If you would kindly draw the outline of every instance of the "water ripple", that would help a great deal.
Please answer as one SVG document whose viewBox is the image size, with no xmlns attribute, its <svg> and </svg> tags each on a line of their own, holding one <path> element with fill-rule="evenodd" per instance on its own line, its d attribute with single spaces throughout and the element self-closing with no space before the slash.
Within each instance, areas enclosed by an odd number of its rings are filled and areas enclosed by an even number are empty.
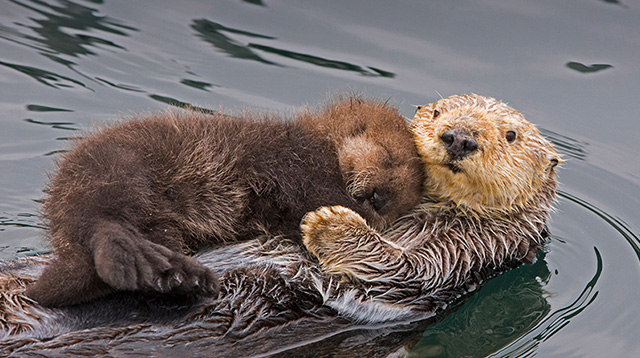
<svg viewBox="0 0 640 358">
<path fill-rule="evenodd" d="M 321 67 L 354 72 L 367 76 L 378 77 L 386 77 L 391 78 L 396 77 L 394 73 L 374 67 L 365 67 L 339 60 L 329 59 L 319 56 L 307 54 L 261 44 L 253 43 L 243 44 L 229 37 L 224 33 L 239 35 L 251 38 L 270 40 L 276 40 L 276 37 L 270 36 L 233 28 L 205 19 L 194 19 L 191 27 L 198 32 L 200 37 L 231 57 L 256 61 L 265 64 L 286 67 L 286 66 L 267 60 L 258 54 L 256 50 Z"/>
<path fill-rule="evenodd" d="M 0 230 L 4 230 L 3 226 L 4 227 L 10 226 L 15 227 L 23 227 L 41 229 L 46 229 L 46 227 L 39 221 L 39 217 L 35 214 L 27 213 L 23 213 L 13 214 L 3 213 L 4 215 L 0 217 Z"/>
<path fill-rule="evenodd" d="M 50 126 L 51 128 L 67 130 L 75 131 L 79 129 L 71 127 L 69 126 L 74 125 L 76 125 L 76 123 L 70 122 L 51 122 L 39 121 L 32 119 L 28 118 L 23 120 L 28 123 L 42 125 L 46 126 Z"/>
<path fill-rule="evenodd" d="M 27 110 L 34 112 L 73 112 L 73 110 L 69 109 L 60 108 L 41 105 L 31 104 L 26 105 Z"/>
<path fill-rule="evenodd" d="M 595 246 L 594 248 L 597 264 L 596 271 L 583 290 L 574 301 L 564 307 L 556 310 L 539 322 L 536 327 L 507 346 L 489 357 L 529 357 L 533 356 L 541 343 L 547 340 L 570 323 L 571 319 L 582 312 L 596 299 L 599 291 L 594 288 L 602 273 L 603 267 L 601 254 Z"/>
<path fill-rule="evenodd" d="M 543 287 L 550 279 L 551 274 L 545 260 L 545 252 L 540 252 L 534 264 L 521 266 L 505 273 L 489 281 L 456 311 L 445 315 L 443 321 L 427 326 L 420 341 L 410 353 L 410 357 L 475 357 L 485 356 L 508 346 L 514 340 L 530 332 L 551 313 L 551 308 Z"/>
<path fill-rule="evenodd" d="M 50 53 L 69 55 L 75 57 L 79 55 L 96 54 L 89 48 L 103 45 L 121 49 L 125 49 L 111 41 L 87 34 L 96 30 L 120 36 L 128 36 L 127 31 L 137 31 L 137 29 L 105 16 L 97 15 L 98 10 L 78 4 L 68 0 L 60 1 L 60 6 L 52 5 L 36 0 L 30 1 L 31 4 L 15 0 L 9 1 L 44 17 L 40 18 L 30 17 L 37 25 L 16 24 L 34 31 L 39 36 L 20 34 L 23 39 L 42 45 Z"/>
<path fill-rule="evenodd" d="M 34 67 L 16 64 L 0 61 L 0 65 L 2 65 L 20 72 L 31 77 L 42 84 L 55 88 L 71 88 L 77 86 L 93 91 L 80 81 L 61 75 L 56 74 L 52 72 Z"/>
<path fill-rule="evenodd" d="M 391 72 L 371 67 L 364 68 L 358 65 L 336 60 L 332 60 L 320 57 L 276 48 L 268 46 L 250 43 L 248 46 L 252 48 L 260 50 L 294 60 L 308 63 L 314 65 L 327 68 L 349 71 L 357 72 L 363 75 L 370 76 L 376 76 L 394 78 L 395 74 Z"/>
<path fill-rule="evenodd" d="M 246 46 L 228 37 L 223 33 L 228 33 L 240 35 L 253 38 L 270 39 L 275 39 L 274 37 L 268 36 L 228 27 L 206 19 L 194 19 L 191 27 L 196 30 L 201 38 L 223 52 L 235 58 L 258 61 L 265 64 L 274 65 L 276 64 L 263 58 Z"/>
<path fill-rule="evenodd" d="M 563 155 L 574 159 L 583 160 L 583 161 L 587 159 L 588 153 L 586 149 L 589 143 L 579 141 L 564 135 L 548 130 L 542 129 L 541 127 L 540 131 L 561 153 Z"/>
<path fill-rule="evenodd" d="M 208 88 L 211 87 L 222 87 L 218 85 L 205 82 L 187 79 L 182 79 L 180 82 L 181 84 L 194 88 L 208 92 L 209 92 Z"/>
<path fill-rule="evenodd" d="M 629 225 L 619 218 L 611 215 L 582 199 L 563 191 L 559 191 L 559 196 L 568 200 L 584 208 L 598 216 L 619 233 L 629 244 L 634 251 L 640 262 L 640 238 L 635 234 L 634 234 Z"/>
<path fill-rule="evenodd" d="M 143 90 L 138 87 L 132 85 L 120 84 L 116 84 L 103 78 L 99 77 L 95 77 L 95 81 L 96 80 L 109 86 L 118 89 L 135 92 L 144 92 L 144 90 Z"/>
<path fill-rule="evenodd" d="M 195 106 L 186 102 L 181 101 L 174 98 L 153 94 L 149 95 L 149 97 L 154 100 L 173 106 L 183 109 L 192 110 L 196 110 L 204 113 L 211 114 L 215 114 L 219 112 L 213 110 L 201 107 Z"/>
<path fill-rule="evenodd" d="M 587 65 L 577 62 L 568 62 L 565 66 L 573 70 L 583 73 L 590 73 L 597 72 L 611 68 L 613 68 L 613 66 L 608 64 L 597 64 Z"/>
</svg>

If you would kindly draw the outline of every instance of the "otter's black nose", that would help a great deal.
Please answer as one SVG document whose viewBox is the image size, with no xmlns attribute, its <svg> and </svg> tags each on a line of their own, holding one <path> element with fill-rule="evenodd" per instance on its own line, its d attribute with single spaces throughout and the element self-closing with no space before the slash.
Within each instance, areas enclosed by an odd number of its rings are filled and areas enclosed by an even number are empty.
<svg viewBox="0 0 640 358">
<path fill-rule="evenodd" d="M 443 141 L 445 148 L 449 154 L 453 159 L 460 159 L 468 155 L 478 149 L 478 144 L 474 138 L 468 134 L 462 131 L 456 130 L 446 130 L 441 136 L 441 140 Z"/>
</svg>

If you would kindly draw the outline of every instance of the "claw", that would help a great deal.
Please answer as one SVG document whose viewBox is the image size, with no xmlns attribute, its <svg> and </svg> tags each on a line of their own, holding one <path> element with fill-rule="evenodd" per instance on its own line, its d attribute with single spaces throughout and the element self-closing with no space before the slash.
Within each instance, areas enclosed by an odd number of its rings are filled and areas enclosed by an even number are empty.
<svg viewBox="0 0 640 358">
<path fill-rule="evenodd" d="M 173 287 L 180 286 L 184 280 L 182 273 L 176 272 L 172 275 L 173 280 L 172 285 Z"/>
<path fill-rule="evenodd" d="M 159 292 L 166 292 L 166 289 L 163 284 L 163 278 L 160 276 L 155 278 L 154 284 Z"/>
</svg>

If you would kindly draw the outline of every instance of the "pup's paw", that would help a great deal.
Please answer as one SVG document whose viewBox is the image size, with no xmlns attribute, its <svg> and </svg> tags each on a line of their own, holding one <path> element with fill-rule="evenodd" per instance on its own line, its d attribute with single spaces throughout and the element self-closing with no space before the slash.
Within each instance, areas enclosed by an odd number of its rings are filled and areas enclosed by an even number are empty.
<svg viewBox="0 0 640 358">
<path fill-rule="evenodd" d="M 371 230 L 364 219 L 357 213 L 350 209 L 340 206 L 333 206 L 331 207 L 323 207 L 315 211 L 307 213 L 302 221 L 301 226 L 303 242 L 309 251 L 321 260 L 330 256 L 342 253 L 348 255 L 345 245 L 353 244 L 353 239 L 358 237 Z"/>
<path fill-rule="evenodd" d="M 194 293 L 199 295 L 210 296 L 216 294 L 219 290 L 219 284 L 217 276 L 210 270 L 192 257 L 183 254 L 169 251 L 171 252 L 166 254 L 171 266 L 168 270 L 157 270 L 154 274 L 153 285 L 147 287 L 160 292 L 168 292 L 182 294 L 187 294 Z"/>
<path fill-rule="evenodd" d="M 193 293 L 201 295 L 212 295 L 218 292 L 218 279 L 214 273 L 193 258 L 142 238 L 136 237 L 115 225 L 110 227 L 104 227 L 93 237 L 94 260 L 97 273 L 103 281 L 112 287 L 119 290 L 132 290 L 155 291 L 162 293 Z"/>
</svg>

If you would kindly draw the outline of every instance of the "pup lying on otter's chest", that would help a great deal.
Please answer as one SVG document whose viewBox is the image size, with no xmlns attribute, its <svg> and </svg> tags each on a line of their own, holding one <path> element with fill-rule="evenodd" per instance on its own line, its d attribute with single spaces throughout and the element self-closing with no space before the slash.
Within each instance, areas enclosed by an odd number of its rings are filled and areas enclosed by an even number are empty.
<svg viewBox="0 0 640 358">
<path fill-rule="evenodd" d="M 237 117 L 190 112 L 169 112 L 132 119 L 89 134 L 65 155 L 50 183 L 43 211 L 50 228 L 48 235 L 56 257 L 26 294 L 42 304 L 50 306 L 74 304 L 92 299 L 116 290 L 135 290 L 180 293 L 211 294 L 217 292 L 217 279 L 211 271 L 188 255 L 195 250 L 225 242 L 250 239 L 262 234 L 299 237 L 299 222 L 304 214 L 323 205 L 343 205 L 361 214 L 371 226 L 381 228 L 418 203 L 421 194 L 423 175 L 422 166 L 410 133 L 398 111 L 385 104 L 348 97 L 337 100 L 318 111 L 304 111 L 287 120 L 276 116 L 248 114 Z"/>
</svg>

